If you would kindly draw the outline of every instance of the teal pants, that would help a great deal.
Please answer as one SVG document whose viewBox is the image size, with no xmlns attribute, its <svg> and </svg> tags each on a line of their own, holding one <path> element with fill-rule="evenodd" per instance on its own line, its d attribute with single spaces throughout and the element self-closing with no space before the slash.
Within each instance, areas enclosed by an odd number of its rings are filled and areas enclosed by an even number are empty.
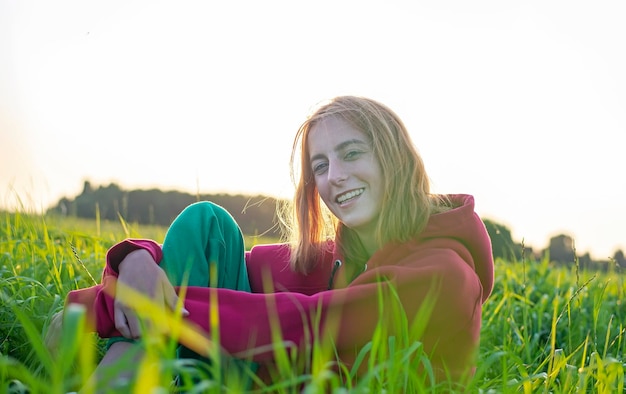
<svg viewBox="0 0 626 394">
<path fill-rule="evenodd" d="M 189 205 L 173 221 L 167 232 L 162 246 L 163 256 L 160 266 L 166 273 L 173 286 L 193 286 L 225 288 L 249 292 L 251 291 L 246 269 L 244 241 L 240 228 L 231 215 L 223 208 L 211 202 L 205 201 Z M 177 354 L 180 359 L 193 359 L 210 363 L 210 361 L 180 345 Z M 230 360 L 238 367 L 256 370 L 256 364 L 240 360 Z M 109 345 L 117 341 L 125 339 L 111 338 Z"/>
<path fill-rule="evenodd" d="M 245 262 L 245 253 L 243 236 L 239 227 L 230 214 L 223 208 L 211 202 L 203 201 L 191 205 L 184 209 L 172 223 L 166 234 L 163 245 L 163 258 L 160 264 L 175 287 L 181 285 L 225 288 L 251 292 Z M 216 273 L 216 277 L 211 277 L 210 272 Z"/>
</svg>

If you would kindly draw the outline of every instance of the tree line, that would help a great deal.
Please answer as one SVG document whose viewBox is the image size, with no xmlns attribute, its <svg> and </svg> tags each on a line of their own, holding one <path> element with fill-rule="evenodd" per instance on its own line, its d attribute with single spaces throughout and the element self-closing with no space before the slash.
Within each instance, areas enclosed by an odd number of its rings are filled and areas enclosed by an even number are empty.
<svg viewBox="0 0 626 394">
<path fill-rule="evenodd" d="M 63 197 L 50 211 L 59 214 L 93 219 L 98 214 L 102 220 L 119 220 L 120 216 L 127 222 L 168 226 L 185 207 L 194 202 L 207 200 L 212 201 L 228 210 L 240 226 L 245 235 L 265 235 L 278 238 L 281 231 L 276 213 L 277 207 L 285 201 L 271 197 L 258 195 L 254 196 L 222 194 L 199 194 L 195 195 L 178 191 L 163 191 L 159 189 L 139 190 L 124 190 L 115 183 L 95 188 L 89 181 L 84 181 L 82 193 L 74 198 Z M 607 270 L 611 267 L 626 268 L 626 261 L 623 251 L 618 250 L 611 259 L 597 261 L 592 260 L 588 252 L 582 255 L 576 253 L 574 240 L 569 235 L 561 234 L 551 238 L 547 249 L 535 251 L 531 246 L 516 242 L 512 238 L 510 230 L 505 226 L 489 219 L 482 219 L 491 238 L 494 258 L 500 258 L 509 261 L 519 261 L 540 259 L 546 256 L 556 264 L 577 264 L 582 268 Z"/>
<path fill-rule="evenodd" d="M 586 269 L 596 269 L 604 271 L 614 268 L 621 269 L 626 269 L 626 259 L 622 250 L 617 250 L 612 257 L 601 260 L 594 260 L 588 252 L 581 254 L 577 253 L 574 239 L 570 236 L 565 234 L 561 234 L 551 237 L 547 248 L 540 250 L 534 250 L 532 246 L 526 245 L 522 243 L 513 241 L 510 230 L 505 226 L 488 219 L 483 220 L 491 239 L 494 257 L 512 261 L 538 260 L 546 257 L 553 263 L 559 265 L 577 265 L 581 268 Z"/>
<path fill-rule="evenodd" d="M 178 191 L 163 191 L 159 189 L 137 190 L 125 190 L 115 183 L 94 188 L 89 181 L 85 181 L 82 192 L 74 198 L 63 197 L 50 211 L 58 214 L 86 218 L 95 218 L 98 214 L 100 219 L 116 221 L 122 218 L 127 222 L 133 223 L 168 226 L 185 207 L 197 201 L 211 201 L 225 208 L 233 217 L 246 235 L 265 235 L 279 238 L 280 232 L 276 215 L 276 209 L 281 200 L 265 196 L 252 196 L 221 194 L 202 194 L 194 195 Z"/>
</svg>

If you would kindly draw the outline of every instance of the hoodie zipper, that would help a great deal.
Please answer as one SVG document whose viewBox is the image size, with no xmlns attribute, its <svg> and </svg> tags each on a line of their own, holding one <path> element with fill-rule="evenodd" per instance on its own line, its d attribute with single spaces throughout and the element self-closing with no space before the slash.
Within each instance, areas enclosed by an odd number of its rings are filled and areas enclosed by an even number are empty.
<svg viewBox="0 0 626 394">
<path fill-rule="evenodd" d="M 333 288 L 333 284 L 336 273 L 338 270 L 342 265 L 342 264 L 341 260 L 335 260 L 330 276 L 328 284 L 328 290 L 332 290 Z M 359 276 L 359 275 L 367 270 L 367 264 L 364 264 L 363 269 L 360 273 L 358 273 L 351 279 L 349 283 L 350 283 Z"/>
<path fill-rule="evenodd" d="M 333 268 L 331 272 L 328 284 L 328 290 L 331 290 L 333 287 L 334 278 L 337 271 L 342 264 L 343 263 L 339 260 L 335 260 Z"/>
</svg>

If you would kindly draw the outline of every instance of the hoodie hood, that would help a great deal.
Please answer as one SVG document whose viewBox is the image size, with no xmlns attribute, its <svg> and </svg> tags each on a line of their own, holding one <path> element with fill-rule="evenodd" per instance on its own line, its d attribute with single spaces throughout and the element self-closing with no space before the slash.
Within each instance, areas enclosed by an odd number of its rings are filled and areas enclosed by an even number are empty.
<svg viewBox="0 0 626 394">
<path fill-rule="evenodd" d="M 483 287 L 482 302 L 486 300 L 492 291 L 494 278 L 494 266 L 491 241 L 484 224 L 475 211 L 475 205 L 473 196 L 465 194 L 451 194 L 445 196 L 448 201 L 449 209 L 431 216 L 424 230 L 412 241 L 401 243 L 389 243 L 375 253 L 367 263 L 367 269 L 395 264 L 414 263 L 415 259 L 411 257 L 427 253 L 428 249 L 451 249 L 458 253 L 463 259 L 476 273 Z M 345 284 L 345 278 L 339 278 L 338 285 Z M 337 249 L 335 251 L 335 259 L 341 259 Z"/>
<path fill-rule="evenodd" d="M 425 229 L 418 238 L 419 241 L 426 242 L 433 239 L 446 238 L 458 241 L 465 246 L 471 255 L 475 270 L 483 286 L 483 303 L 492 292 L 494 277 L 494 265 L 491 241 L 483 222 L 475 211 L 474 196 L 463 194 L 453 194 L 447 196 L 452 206 L 451 210 L 432 215 Z"/>
</svg>

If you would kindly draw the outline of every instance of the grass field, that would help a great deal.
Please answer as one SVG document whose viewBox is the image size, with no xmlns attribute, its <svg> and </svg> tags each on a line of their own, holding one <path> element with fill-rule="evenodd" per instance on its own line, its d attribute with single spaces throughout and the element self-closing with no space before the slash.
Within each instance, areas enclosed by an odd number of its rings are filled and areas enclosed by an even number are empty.
<svg viewBox="0 0 626 394">
<path fill-rule="evenodd" d="M 624 389 L 626 341 L 626 273 L 616 267 L 608 272 L 581 271 L 573 261 L 570 267 L 556 267 L 545 261 L 496 262 L 496 279 L 493 294 L 484 306 L 478 369 L 468 391 L 483 393 L 622 393 Z M 84 315 L 79 310 L 66 314 L 66 328 L 58 355 L 53 357 L 44 345 L 43 338 L 52 315 L 61 309 L 65 295 L 71 290 L 95 284 L 99 279 L 106 251 L 114 243 L 126 237 L 151 238 L 161 242 L 165 234 L 165 228 L 129 224 L 122 221 L 114 223 L 36 215 L 0 213 L 0 394 L 9 388 L 29 387 L 31 393 L 67 393 L 83 385 L 102 353 L 103 341 L 90 334 L 83 334 Z M 304 374 L 285 355 L 279 362 L 279 376 L 275 385 L 263 388 L 260 392 L 318 392 L 321 387 L 336 393 L 359 392 L 438 392 L 442 387 L 429 387 L 427 378 L 415 373 L 414 359 L 420 359 L 420 343 L 399 345 L 381 335 L 376 335 L 365 351 L 377 356 L 369 358 L 368 375 L 358 381 L 339 380 L 336 373 L 323 362 L 315 365 L 312 372 Z M 155 368 L 137 382 L 138 392 L 150 392 L 152 387 L 163 387 L 159 392 L 167 392 L 170 373 L 183 373 L 190 368 L 173 360 L 162 360 L 157 366 L 145 364 L 145 368 Z M 188 392 L 237 392 L 239 376 L 225 376 L 209 380 L 198 375 L 198 381 Z M 274 240 L 246 237 L 247 246 Z"/>
</svg>

